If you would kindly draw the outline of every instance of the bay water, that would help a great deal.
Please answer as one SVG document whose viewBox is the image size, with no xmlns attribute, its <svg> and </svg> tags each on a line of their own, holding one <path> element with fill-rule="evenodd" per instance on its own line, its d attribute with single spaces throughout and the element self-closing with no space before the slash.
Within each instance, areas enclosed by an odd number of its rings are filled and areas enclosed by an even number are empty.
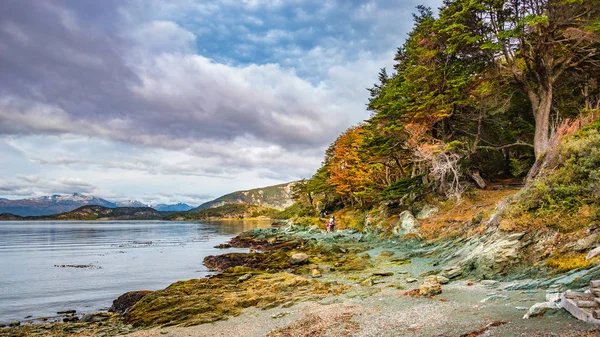
<svg viewBox="0 0 600 337">
<path fill-rule="evenodd" d="M 164 288 L 176 281 L 207 276 L 211 273 L 203 264 L 204 257 L 229 252 L 245 252 L 247 249 L 229 249 L 225 251 L 213 247 L 228 240 L 243 231 L 260 227 L 268 227 L 269 223 L 254 221 L 235 221 L 203 223 L 195 222 L 135 221 L 62 221 L 58 222 L 34 221 L 0 221 L 0 324 L 17 320 L 22 321 L 26 318 L 56 317 L 58 311 L 75 310 L 79 313 L 87 313 L 107 309 L 115 298 L 126 292 L 136 290 L 155 290 Z"/>
</svg>

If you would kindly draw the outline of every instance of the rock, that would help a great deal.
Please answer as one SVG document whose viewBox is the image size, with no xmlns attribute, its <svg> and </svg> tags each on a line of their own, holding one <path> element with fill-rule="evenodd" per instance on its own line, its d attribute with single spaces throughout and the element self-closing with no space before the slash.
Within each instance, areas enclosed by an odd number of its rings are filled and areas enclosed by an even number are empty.
<svg viewBox="0 0 600 337">
<path fill-rule="evenodd" d="M 380 276 L 382 277 L 393 276 L 394 273 L 392 272 L 376 272 L 372 273 L 372 276 Z"/>
<path fill-rule="evenodd" d="M 368 278 L 364 280 L 360 283 L 360 284 L 364 286 L 373 286 L 375 284 L 373 280 L 374 279 Z"/>
<path fill-rule="evenodd" d="M 514 308 L 517 310 L 523 311 L 527 311 L 529 308 L 530 307 L 518 306 Z"/>
<path fill-rule="evenodd" d="M 435 213 L 439 212 L 439 208 L 436 207 L 428 204 L 425 204 L 425 205 L 419 212 L 416 216 L 417 219 L 426 219 L 432 217 Z"/>
<path fill-rule="evenodd" d="M 447 278 L 443 276 L 437 276 L 438 282 L 441 284 L 448 284 L 450 280 Z"/>
<path fill-rule="evenodd" d="M 65 311 L 58 311 L 57 314 L 62 315 L 70 315 L 68 314 L 72 315 L 76 313 L 76 310 L 67 310 Z"/>
<path fill-rule="evenodd" d="M 321 277 L 321 272 L 317 269 L 312 269 L 311 272 L 313 278 Z"/>
<path fill-rule="evenodd" d="M 290 312 L 280 312 L 282 313 L 275 314 L 271 316 L 274 319 L 276 319 L 284 317 L 290 315 Z"/>
<path fill-rule="evenodd" d="M 399 235 L 415 234 L 419 232 L 420 225 L 419 223 L 410 211 L 406 210 L 399 215 L 399 219 L 398 226 L 396 226 L 394 230 L 394 234 Z"/>
<path fill-rule="evenodd" d="M 599 255 L 600 255 L 600 247 L 597 247 L 588 252 L 587 257 L 586 255 L 586 260 L 589 260 Z"/>
<path fill-rule="evenodd" d="M 308 232 L 311 233 L 316 233 L 320 232 L 320 230 L 318 226 L 314 225 L 310 227 L 309 226 Z"/>
<path fill-rule="evenodd" d="M 17 327 L 21 325 L 20 321 L 14 321 L 10 323 L 7 325 L 10 327 Z"/>
<path fill-rule="evenodd" d="M 482 303 L 499 300 L 501 299 L 503 300 L 507 300 L 511 298 L 509 296 L 503 295 L 494 294 L 489 296 L 488 297 L 481 300 L 480 302 Z"/>
<path fill-rule="evenodd" d="M 408 283 L 413 283 L 419 281 L 415 278 L 413 278 L 407 277 L 409 278 L 405 278 L 405 281 Z"/>
<path fill-rule="evenodd" d="M 94 320 L 94 315 L 92 314 L 87 314 L 83 316 L 80 321 L 83 322 L 93 322 Z"/>
<path fill-rule="evenodd" d="M 569 299 L 580 300 L 593 300 L 595 296 L 595 295 L 591 293 L 584 293 L 569 291 L 568 291 L 564 293 L 564 297 Z"/>
<path fill-rule="evenodd" d="M 246 274 L 245 274 L 239 277 L 237 281 L 239 282 L 243 282 L 251 278 L 252 276 L 253 275 L 248 273 Z"/>
<path fill-rule="evenodd" d="M 434 296 L 439 294 L 442 293 L 442 289 L 441 285 L 438 280 L 437 276 L 428 276 L 424 281 L 422 285 L 419 288 L 419 294 L 423 296 Z"/>
<path fill-rule="evenodd" d="M 524 316 L 523 318 L 526 319 L 533 317 L 540 316 L 542 316 L 547 313 L 553 313 L 561 309 L 558 303 L 552 302 L 544 302 L 542 303 L 537 303 L 530 307 L 528 311 Z"/>
<path fill-rule="evenodd" d="M 561 298 L 561 294 L 559 293 L 547 293 L 546 296 L 546 301 L 549 302 L 560 302 Z"/>
<path fill-rule="evenodd" d="M 576 251 L 582 251 L 590 249 L 598 240 L 600 235 L 600 233 L 594 233 L 592 234 L 587 236 L 576 241 L 572 249 Z"/>
<path fill-rule="evenodd" d="M 128 292 L 120 296 L 114 300 L 112 305 L 109 311 L 119 313 L 125 313 L 135 304 L 139 301 L 145 296 L 152 292 L 147 290 L 141 291 L 134 291 Z"/>
<path fill-rule="evenodd" d="M 79 321 L 79 317 L 75 316 L 71 316 L 73 317 L 67 317 L 63 318 L 63 322 L 74 322 Z"/>
<path fill-rule="evenodd" d="M 494 280 L 484 280 L 480 282 L 482 284 L 489 287 L 493 287 L 497 286 L 499 282 Z"/>
<path fill-rule="evenodd" d="M 309 259 L 308 255 L 304 253 L 296 253 L 292 255 L 289 261 L 291 265 L 298 265 L 308 263 L 308 259 Z"/>
<path fill-rule="evenodd" d="M 528 243 L 520 241 L 526 233 L 515 233 L 508 235 L 498 231 L 485 238 L 475 238 L 454 254 L 462 257 L 458 265 L 465 266 L 469 265 L 469 269 L 474 271 L 473 276 L 485 279 L 493 275 L 499 275 L 505 272 L 505 268 L 510 262 L 522 258 L 519 254 L 523 251 L 521 248 Z"/>
<path fill-rule="evenodd" d="M 318 269 L 318 265 L 314 264 L 311 264 L 307 267 L 311 270 L 316 269 Z"/>
<path fill-rule="evenodd" d="M 461 267 L 456 266 L 454 267 L 450 267 L 446 268 L 442 271 L 441 275 L 449 279 L 455 278 L 461 275 L 462 275 L 463 271 Z"/>
<path fill-rule="evenodd" d="M 270 252 L 258 253 L 230 253 L 213 256 L 206 256 L 203 261 L 205 266 L 212 270 L 223 271 L 228 268 L 240 266 L 249 268 L 266 270 L 267 268 L 272 269 L 285 269 L 290 267 L 288 255 L 283 252 L 279 251 L 268 251 Z"/>
</svg>

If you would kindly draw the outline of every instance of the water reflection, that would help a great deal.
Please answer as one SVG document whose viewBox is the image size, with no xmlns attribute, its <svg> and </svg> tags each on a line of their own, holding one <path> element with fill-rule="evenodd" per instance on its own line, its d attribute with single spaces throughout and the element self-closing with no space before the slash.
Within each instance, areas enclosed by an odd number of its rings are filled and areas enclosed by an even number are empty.
<svg viewBox="0 0 600 337">
<path fill-rule="evenodd" d="M 0 222 L 0 322 L 22 319 L 29 314 L 38 317 L 51 315 L 57 311 L 65 309 L 76 309 L 80 311 L 93 311 L 109 306 L 112 300 L 124 292 L 132 290 L 164 288 L 174 281 L 205 276 L 210 272 L 201 264 L 204 256 L 224 253 L 213 246 L 223 243 L 240 232 L 254 228 L 269 227 L 270 221 L 241 221 L 211 222 L 112 221 L 98 222 Z M 93 267 L 85 268 L 54 267 L 57 265 L 88 265 Z"/>
</svg>

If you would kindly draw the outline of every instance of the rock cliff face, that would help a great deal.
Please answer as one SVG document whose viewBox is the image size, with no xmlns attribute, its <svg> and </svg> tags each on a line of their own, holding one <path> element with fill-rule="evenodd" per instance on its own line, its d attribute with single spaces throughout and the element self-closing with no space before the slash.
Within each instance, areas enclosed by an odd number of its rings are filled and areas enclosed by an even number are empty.
<svg viewBox="0 0 600 337">
<path fill-rule="evenodd" d="M 247 204 L 261 206 L 281 210 L 293 204 L 292 193 L 291 189 L 295 182 L 249 190 L 235 192 L 225 195 L 214 200 L 203 204 L 189 211 L 191 212 L 200 211 L 205 209 L 218 207 L 230 204 Z"/>
</svg>

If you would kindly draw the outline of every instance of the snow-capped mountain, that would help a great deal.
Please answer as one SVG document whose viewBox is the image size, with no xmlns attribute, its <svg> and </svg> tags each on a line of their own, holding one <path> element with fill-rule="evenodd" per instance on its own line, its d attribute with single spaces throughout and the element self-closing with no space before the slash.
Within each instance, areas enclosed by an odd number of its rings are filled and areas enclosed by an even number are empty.
<svg viewBox="0 0 600 337">
<path fill-rule="evenodd" d="M 93 196 L 84 195 L 79 193 L 74 193 L 69 195 L 60 195 L 44 196 L 36 198 L 13 200 L 6 199 L 0 200 L 0 213 L 10 213 L 23 216 L 49 215 L 71 211 L 82 206 L 89 205 L 97 205 L 111 208 L 118 207 L 115 203 Z"/>
<path fill-rule="evenodd" d="M 116 206 L 119 207 L 151 207 L 136 200 L 128 200 L 126 201 L 116 202 Z"/>
</svg>

